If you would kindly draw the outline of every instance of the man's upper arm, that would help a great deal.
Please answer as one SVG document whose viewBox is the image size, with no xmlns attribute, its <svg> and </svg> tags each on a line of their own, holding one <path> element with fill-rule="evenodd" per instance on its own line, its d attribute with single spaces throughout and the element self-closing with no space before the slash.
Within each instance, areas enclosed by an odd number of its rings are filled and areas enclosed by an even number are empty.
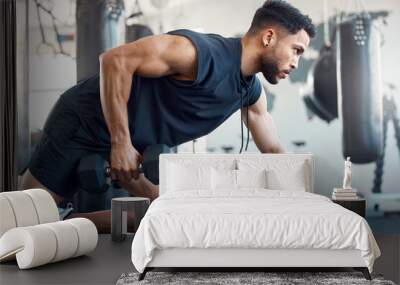
<svg viewBox="0 0 400 285">
<path fill-rule="evenodd" d="M 147 77 L 158 77 L 170 75 L 187 75 L 193 73 L 196 69 L 197 57 L 195 48 L 189 40 L 183 37 L 163 34 L 144 38 L 109 50 L 101 55 L 100 59 L 102 63 L 110 66 L 114 69 L 125 72 L 138 74 Z"/>
<path fill-rule="evenodd" d="M 261 93 L 257 102 L 249 107 L 249 111 L 253 112 L 255 114 L 262 115 L 266 113 L 267 111 L 267 99 L 266 94 L 263 87 L 261 87 Z"/>
<path fill-rule="evenodd" d="M 261 116 L 266 114 L 267 112 L 267 103 L 266 94 L 263 87 L 262 89 L 261 87 L 261 93 L 257 101 L 253 104 L 249 106 L 249 119 L 251 120 L 252 117 L 257 116 Z M 245 107 L 241 110 L 243 113 L 245 117 L 247 111 Z"/>
<path fill-rule="evenodd" d="M 280 144 L 278 138 L 275 126 L 272 117 L 267 110 L 267 101 L 264 89 L 262 89 L 261 93 L 257 102 L 249 107 L 249 116 L 248 120 L 249 122 L 248 126 L 252 134 L 252 136 L 259 150 L 264 153 L 284 153 L 284 150 Z M 243 109 L 242 112 L 246 112 Z"/>
</svg>

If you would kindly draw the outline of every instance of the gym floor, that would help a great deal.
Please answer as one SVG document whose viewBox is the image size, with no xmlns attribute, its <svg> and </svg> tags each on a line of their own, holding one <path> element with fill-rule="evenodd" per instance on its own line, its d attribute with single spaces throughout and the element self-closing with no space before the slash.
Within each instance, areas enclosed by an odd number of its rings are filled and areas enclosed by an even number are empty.
<svg viewBox="0 0 400 285">
<path fill-rule="evenodd" d="M 122 273 L 135 271 L 130 258 L 132 236 L 122 242 L 117 243 L 111 241 L 111 236 L 107 234 L 101 234 L 95 251 L 86 256 L 83 256 L 26 270 L 19 270 L 15 261 L 0 264 L 0 284 L 4 285 L 29 284 L 115 284 Z"/>
</svg>

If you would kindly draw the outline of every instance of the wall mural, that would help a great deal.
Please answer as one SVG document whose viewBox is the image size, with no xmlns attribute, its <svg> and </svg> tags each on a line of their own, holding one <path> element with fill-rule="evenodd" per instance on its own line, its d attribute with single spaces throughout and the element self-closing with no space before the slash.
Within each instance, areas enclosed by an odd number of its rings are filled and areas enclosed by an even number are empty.
<svg viewBox="0 0 400 285">
<path fill-rule="evenodd" d="M 381 232 L 392 232 L 397 228 L 400 233 L 400 191 L 387 193 L 382 189 L 385 165 L 385 151 L 387 147 L 388 128 L 393 126 L 400 159 L 400 131 L 399 114 L 395 99 L 399 94 L 397 86 L 391 82 L 383 82 L 381 100 L 377 103 L 379 97 L 374 92 L 374 83 L 360 93 L 370 92 L 371 99 L 367 103 L 353 99 L 348 96 L 343 98 L 347 106 L 354 104 L 350 109 L 355 110 L 364 104 L 368 112 L 348 112 L 348 117 L 343 126 L 343 158 L 350 156 L 352 163 L 358 164 L 375 163 L 375 171 L 371 174 L 374 178 L 367 195 L 368 214 L 371 226 Z M 316 37 L 311 41 L 308 52 L 299 63 L 299 67 L 289 77 L 289 83 L 294 84 L 299 84 L 303 86 L 300 91 L 308 119 L 318 119 L 329 124 L 339 118 L 339 122 L 344 120 L 346 116 L 338 105 L 338 93 L 343 92 L 343 88 L 337 88 L 336 79 L 337 75 L 336 62 L 339 57 L 336 50 L 337 42 L 336 23 L 337 17 L 336 15 L 328 19 L 328 28 L 322 23 L 318 24 Z M 70 56 L 75 60 L 75 50 L 71 53 L 63 47 L 68 41 L 75 42 L 75 34 L 61 32 L 57 29 L 62 21 L 55 16 L 51 8 L 36 0 L 34 0 L 40 31 L 40 46 L 49 46 L 49 51 L 59 55 Z M 386 19 L 392 15 L 389 11 L 381 10 L 357 15 L 353 14 L 354 21 L 347 36 L 354 36 L 354 43 L 366 41 L 364 32 L 369 35 L 370 21 L 380 21 L 386 24 Z M 133 20 L 135 24 L 126 27 L 128 41 L 132 40 L 132 35 L 143 34 L 143 29 L 149 26 L 139 5 L 136 10 L 127 16 L 127 20 Z M 358 118 L 362 123 L 357 131 L 360 138 L 368 134 L 369 138 L 363 143 L 353 141 L 355 132 L 354 113 L 367 114 L 371 119 L 373 112 L 377 112 L 377 123 L 373 120 L 366 123 L 362 117 Z M 276 104 L 280 97 L 269 90 L 267 98 L 268 102 L 268 111 L 274 113 Z M 235 149 L 233 145 L 222 145 L 218 147 L 211 147 L 206 150 L 210 152 L 234 153 Z M 301 139 L 290 141 L 300 151 L 308 142 Z M 41 21 L 45 16 L 50 19 L 50 24 L 43 29 Z M 379 44 L 384 45 L 384 34 L 378 30 Z M 373 65 L 369 62 L 356 62 L 358 66 Z M 161 19 L 157 20 L 158 28 L 163 29 Z M 36 133 L 32 132 L 32 142 L 36 142 Z M 331 45 L 327 45 L 326 31 L 329 31 L 328 39 Z M 45 32 L 52 29 L 53 38 Z M 361 154 L 357 153 L 362 145 L 364 149 Z M 365 74 L 360 80 L 365 80 L 369 75 Z M 343 37 L 346 31 L 343 27 L 341 37 Z M 146 34 L 152 33 L 150 27 Z M 347 92 L 355 92 L 358 90 L 347 90 Z M 350 130 L 351 134 L 346 134 L 346 130 Z M 373 106 L 380 106 L 377 111 Z M 363 86 L 367 84 L 360 84 L 356 86 Z M 354 49 L 354 53 L 360 51 Z M 196 143 L 200 146 L 200 140 Z"/>
</svg>

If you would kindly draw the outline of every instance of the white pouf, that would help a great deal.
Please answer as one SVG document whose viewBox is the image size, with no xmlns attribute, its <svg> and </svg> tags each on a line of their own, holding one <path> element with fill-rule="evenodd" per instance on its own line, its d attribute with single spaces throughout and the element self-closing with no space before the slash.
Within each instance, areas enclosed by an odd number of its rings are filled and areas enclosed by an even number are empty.
<svg viewBox="0 0 400 285">
<path fill-rule="evenodd" d="M 21 192 L 28 194 L 32 200 L 36 210 L 37 216 L 38 214 L 39 224 L 49 223 L 59 221 L 59 215 L 57 206 L 54 200 L 50 194 L 46 191 L 42 189 L 28 189 Z"/>
<path fill-rule="evenodd" d="M 55 202 L 51 195 L 45 190 L 41 189 L 28 189 L 30 190 L 5 192 L 0 193 L 0 262 L 16 259 L 20 269 L 26 269 L 83 255 L 95 249 L 98 241 L 98 235 L 96 227 L 90 220 L 83 218 L 77 218 L 64 221 L 59 221 L 59 216 L 57 207 Z"/>
<path fill-rule="evenodd" d="M 6 232 L 11 229 L 17 227 L 16 222 L 12 207 L 11 206 L 9 200 L 2 196 L 0 196 L 0 237 Z"/>
<path fill-rule="evenodd" d="M 32 200 L 29 195 L 21 191 L 15 191 L 11 192 L 4 192 L 0 193 L 1 196 L 6 198 L 9 202 L 14 214 L 16 222 L 17 227 L 31 226 L 39 223 L 38 216 L 34 205 Z"/>
<path fill-rule="evenodd" d="M 82 218 L 77 218 L 63 221 L 26 227 L 18 227 L 7 231 L 0 239 L 0 261 L 7 260 L 16 255 L 17 262 L 20 269 L 26 269 L 36 267 L 47 263 L 54 262 L 86 254 L 95 249 L 98 239 L 98 235 L 96 227 L 90 220 Z"/>
</svg>

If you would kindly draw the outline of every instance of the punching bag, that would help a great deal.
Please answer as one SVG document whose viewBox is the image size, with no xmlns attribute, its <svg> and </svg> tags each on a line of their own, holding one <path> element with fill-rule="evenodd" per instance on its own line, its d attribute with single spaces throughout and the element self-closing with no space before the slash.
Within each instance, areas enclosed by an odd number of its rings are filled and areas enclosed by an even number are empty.
<svg viewBox="0 0 400 285">
<path fill-rule="evenodd" d="M 132 42 L 139 39 L 144 37 L 153 35 L 151 28 L 145 25 L 139 24 L 135 24 L 127 26 L 126 27 L 126 37 L 125 39 L 127 43 Z"/>
<path fill-rule="evenodd" d="M 76 0 L 76 7 L 77 50 L 76 52 L 77 74 L 77 81 L 99 74 L 99 55 L 109 49 L 123 44 L 125 40 L 125 31 L 124 4 L 123 0 Z M 127 196 L 128 194 L 125 190 L 112 188 L 108 191 L 101 193 L 90 193 L 81 189 L 77 193 L 74 198 L 74 207 L 77 212 L 89 212 L 101 210 L 110 209 L 111 205 L 111 199 L 114 197 Z"/>
<path fill-rule="evenodd" d="M 383 111 L 380 64 L 380 41 L 379 34 L 372 21 L 368 15 L 360 14 L 349 18 L 341 23 L 337 29 L 338 49 L 337 55 L 338 71 L 338 87 L 339 107 L 342 120 L 343 157 L 351 157 L 352 162 L 357 163 L 368 163 L 377 160 L 382 150 L 383 140 Z"/>
<path fill-rule="evenodd" d="M 103 52 L 109 49 L 124 43 L 125 37 L 125 23 L 123 15 L 124 9 L 124 5 L 123 0 L 77 0 L 76 5 L 77 49 L 76 53 L 77 69 L 77 81 L 81 80 L 99 73 L 99 55 Z"/>
<path fill-rule="evenodd" d="M 334 49 L 330 46 L 324 46 L 320 52 L 320 56 L 316 64 L 314 71 L 314 95 L 321 103 L 325 108 L 330 115 L 329 119 L 332 120 L 338 118 L 337 101 L 337 91 L 336 68 L 336 54 Z"/>
<path fill-rule="evenodd" d="M 337 102 L 337 92 L 336 69 L 336 54 L 332 46 L 324 45 L 320 51 L 320 54 L 318 58 L 311 68 L 307 78 L 307 88 L 308 92 L 303 97 L 304 102 L 311 111 L 321 119 L 329 123 L 338 117 Z"/>
</svg>

